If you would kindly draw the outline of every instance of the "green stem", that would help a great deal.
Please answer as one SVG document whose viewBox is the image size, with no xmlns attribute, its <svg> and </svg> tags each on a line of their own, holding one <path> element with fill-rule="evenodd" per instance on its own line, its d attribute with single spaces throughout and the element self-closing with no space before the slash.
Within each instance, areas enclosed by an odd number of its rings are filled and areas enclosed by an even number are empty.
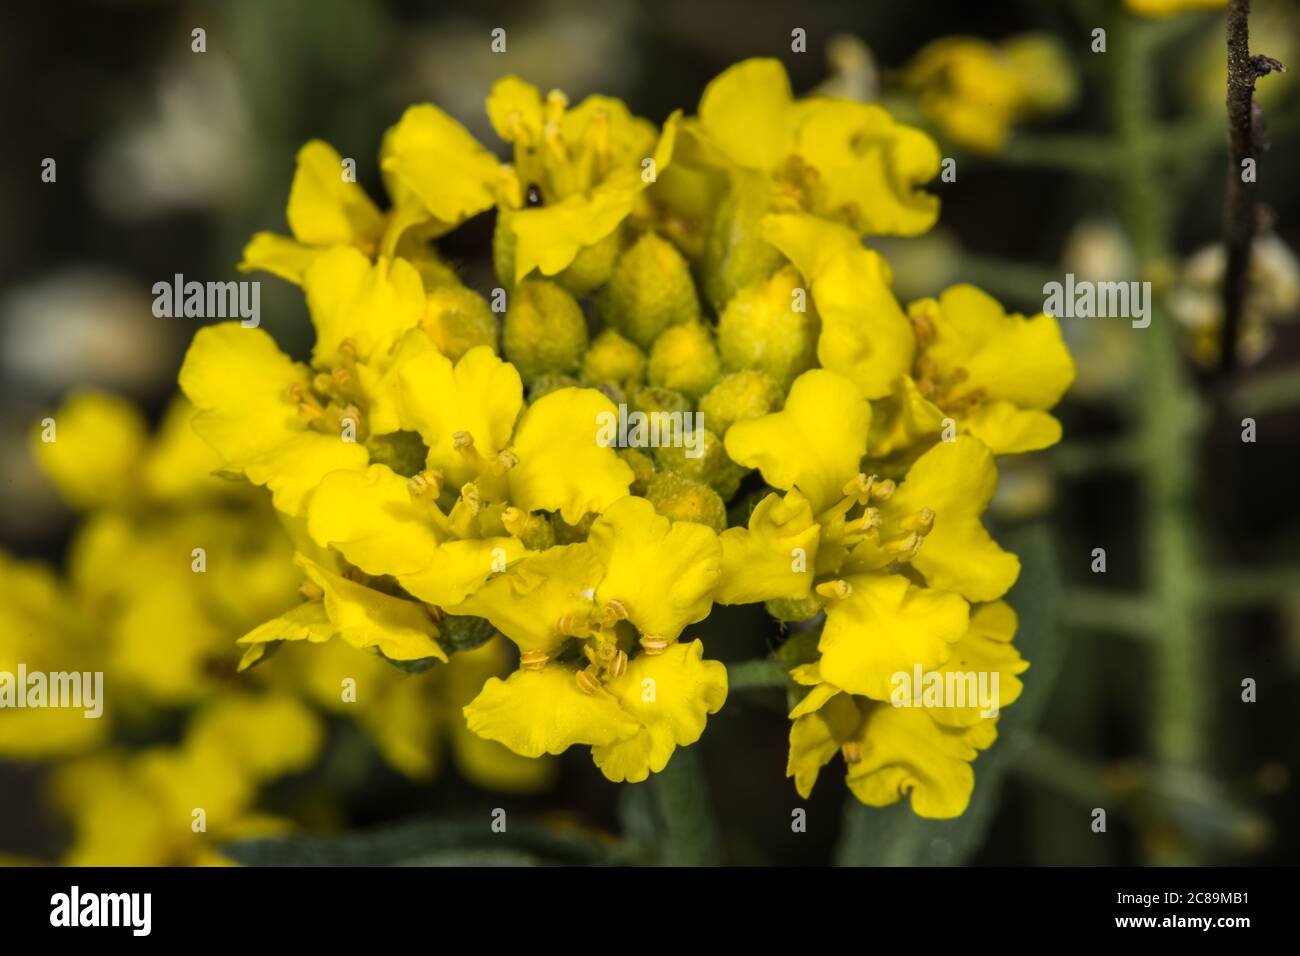
<svg viewBox="0 0 1300 956">
<path fill-rule="evenodd" d="M 723 861 L 719 836 L 698 746 L 676 748 L 665 769 L 650 778 L 664 834 L 663 863 L 674 866 L 717 866 Z"/>
<path fill-rule="evenodd" d="M 1209 576 L 1212 586 L 1206 595 L 1206 602 L 1216 610 L 1226 610 L 1273 604 L 1287 597 L 1300 593 L 1300 566 L 1282 566 L 1273 568 L 1228 569 L 1210 572 Z"/>
<path fill-rule="evenodd" d="M 1154 674 L 1155 684 L 1154 747 L 1161 762 L 1194 769 L 1204 764 L 1206 732 L 1209 723 L 1205 646 L 1195 613 L 1196 596 L 1203 580 L 1194 525 L 1195 470 L 1195 428 L 1203 415 L 1182 367 L 1175 325 L 1167 314 L 1157 309 L 1149 328 L 1141 332 L 1141 361 L 1146 390 L 1138 409 L 1138 438 L 1146 453 L 1140 479 L 1145 522 L 1146 567 L 1151 569 L 1151 599 L 1160 623 Z M 1145 268 L 1168 255 L 1170 218 L 1158 168 L 1147 145 L 1155 114 L 1154 34 L 1146 23 L 1127 16 L 1118 30 L 1113 30 L 1116 60 L 1111 105 L 1119 138 L 1130 158 L 1120 182 L 1122 212 L 1140 260 Z M 1190 847 L 1157 851 L 1157 863 L 1193 863 Z"/>
<path fill-rule="evenodd" d="M 1252 416 L 1266 414 L 1300 405 L 1300 369 L 1289 368 L 1276 372 L 1272 372 L 1257 376 L 1247 381 L 1238 388 L 1232 397 L 1232 405 L 1237 411 Z"/>
<path fill-rule="evenodd" d="M 792 685 L 788 670 L 778 661 L 767 659 L 757 659 L 727 665 L 729 691 L 769 688 L 785 688 Z"/>
<path fill-rule="evenodd" d="M 1144 596 L 1092 590 L 1077 590 L 1065 593 L 1061 617 L 1067 626 L 1077 629 L 1095 630 L 1153 640 L 1159 632 L 1160 621 L 1149 600 Z"/>
</svg>

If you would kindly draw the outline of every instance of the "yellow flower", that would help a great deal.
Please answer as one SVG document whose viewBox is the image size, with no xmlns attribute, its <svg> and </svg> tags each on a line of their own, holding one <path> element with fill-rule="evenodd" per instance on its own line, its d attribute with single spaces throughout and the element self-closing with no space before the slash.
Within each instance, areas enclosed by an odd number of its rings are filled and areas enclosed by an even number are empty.
<svg viewBox="0 0 1300 956">
<path fill-rule="evenodd" d="M 1057 112 L 1069 105 L 1077 94 L 1077 83 L 1067 59 L 1053 38 L 1035 33 L 1010 38 L 999 45 L 972 37 L 956 36 L 939 39 L 925 46 L 899 74 L 903 85 L 919 97 L 921 108 L 953 142 L 980 153 L 995 153 L 1002 149 L 1011 127 L 1025 118 Z"/>
<path fill-rule="evenodd" d="M 1189 11 L 1220 9 L 1227 7 L 1227 0 L 1124 0 L 1125 7 L 1132 12 L 1143 16 L 1163 18 Z"/>
<path fill-rule="evenodd" d="M 544 276 L 554 276 L 568 268 L 583 251 L 614 240 L 617 229 L 632 212 L 643 190 L 667 167 L 672 158 L 678 114 L 670 116 L 658 136 L 652 123 L 632 115 L 620 100 L 592 95 L 571 110 L 563 93 L 553 90 L 544 99 L 537 88 L 512 75 L 496 82 L 487 101 L 487 112 L 497 134 L 514 147 L 514 163 L 502 197 L 502 217 L 498 225 L 497 247 L 509 250 L 510 272 L 502 281 L 517 282 L 537 268 Z M 607 279 L 618 246 L 614 243 L 602 272 Z"/>
<path fill-rule="evenodd" d="M 523 555 L 533 511 L 555 511 L 572 524 L 625 496 L 632 479 L 631 469 L 596 439 L 601 415 L 615 415 L 615 408 L 603 394 L 592 389 L 564 388 L 546 395 L 524 410 L 519 372 L 485 347 L 476 347 L 454 364 L 431 348 L 402 363 L 396 374 L 397 415 L 405 429 L 418 434 L 427 450 L 422 470 L 408 479 L 379 463 L 362 472 L 337 471 L 323 478 L 308 508 L 308 530 L 318 545 L 332 547 L 368 575 L 392 575 L 410 594 L 442 608 L 461 602 L 490 576 Z"/>
<path fill-rule="evenodd" d="M 471 730 L 526 756 L 562 752 L 572 745 L 591 745 L 595 762 L 610 780 L 637 782 L 664 768 L 674 749 L 697 741 L 709 714 L 719 710 L 726 696 L 726 671 L 721 664 L 703 660 L 700 642 L 677 643 L 682 629 L 708 615 L 720 572 L 721 548 L 715 535 L 701 525 L 662 518 L 647 500 L 627 496 L 610 506 L 593 524 L 586 542 L 553 548 L 522 561 L 484 586 L 454 612 L 483 615 L 522 650 L 521 669 L 505 680 L 492 679 L 464 710 Z"/>
<path fill-rule="evenodd" d="M 996 300 L 971 285 L 958 285 L 945 290 L 938 299 L 927 299 L 912 303 L 907 311 L 916 331 L 918 349 L 911 376 L 898 379 L 872 438 L 874 452 L 883 456 L 901 447 L 932 441 L 950 417 L 959 432 L 977 437 L 996 454 L 1022 453 L 1050 447 L 1061 438 L 1061 425 L 1049 412 L 1074 381 L 1074 365 L 1055 318 L 1042 313 L 1031 318 L 1006 313 Z"/>
<path fill-rule="evenodd" d="M 750 59 L 732 66 L 711 81 L 700 100 L 697 117 L 684 127 L 714 164 L 762 173 L 774 188 L 774 211 L 804 211 L 844 222 L 860 234 L 918 235 L 932 227 L 938 215 L 938 200 L 919 188 L 939 172 L 940 156 L 934 141 L 918 130 L 899 124 L 881 106 L 821 97 L 794 99 L 784 67 L 775 59 Z"/>
<path fill-rule="evenodd" d="M 387 214 L 381 213 L 357 183 L 355 161 L 349 166 L 333 147 L 317 139 L 306 144 L 298 153 L 296 170 L 288 200 L 287 216 L 292 238 L 264 231 L 256 234 L 245 249 L 241 271 L 264 270 L 300 284 L 311 266 L 326 252 L 342 247 L 357 250 L 367 260 L 400 254 L 420 265 L 437 262 L 422 242 L 443 233 L 493 204 L 493 191 L 500 174 L 498 160 L 455 121 L 431 105 L 412 106 L 385 135 L 380 160 L 386 185 L 395 207 Z"/>
<path fill-rule="evenodd" d="M 73 866 L 221 865 L 229 862 L 216 851 L 216 845 L 228 839 L 286 829 L 286 823 L 259 815 L 254 808 L 258 789 L 278 776 L 303 770 L 316 755 L 323 738 L 319 723 L 299 702 L 272 695 L 255 698 L 231 697 L 216 703 L 193 718 L 182 743 L 175 747 L 155 747 L 130 755 L 112 751 L 69 763 L 55 772 L 51 784 L 53 801 L 70 820 L 75 839 L 63 862 Z"/>
<path fill-rule="evenodd" d="M 792 711 L 787 775 L 793 777 L 799 794 L 808 798 L 821 769 L 839 753 L 845 758 L 847 786 L 862 803 L 882 807 L 910 794 L 912 810 L 922 817 L 951 818 L 965 812 L 975 782 L 970 762 L 996 739 L 996 716 L 982 712 L 975 702 L 934 706 L 924 702 L 874 700 L 849 693 L 827 677 L 825 655 L 819 662 L 797 666 L 791 676 L 809 689 Z M 998 677 L 996 698 L 990 703 L 999 710 L 1015 701 L 1022 690 L 1017 676 L 1029 666 L 1010 644 L 1017 624 L 1014 612 L 1001 601 L 976 607 L 947 664 L 941 667 L 921 667 L 926 677 L 956 673 L 967 677 L 976 673 Z"/>
<path fill-rule="evenodd" d="M 19 665 L 24 665 L 27 673 L 103 671 L 103 657 L 91 621 L 81 614 L 72 591 L 49 569 L 39 564 L 18 561 L 0 551 L 0 586 L 6 598 L 0 604 L 0 674 L 7 675 L 8 694 L 26 694 L 28 688 L 18 684 Z M 109 719 L 85 717 L 85 708 L 16 708 L 11 699 L 0 712 L 0 756 L 10 759 L 32 760 L 83 752 L 95 746 L 105 737 Z"/>
</svg>

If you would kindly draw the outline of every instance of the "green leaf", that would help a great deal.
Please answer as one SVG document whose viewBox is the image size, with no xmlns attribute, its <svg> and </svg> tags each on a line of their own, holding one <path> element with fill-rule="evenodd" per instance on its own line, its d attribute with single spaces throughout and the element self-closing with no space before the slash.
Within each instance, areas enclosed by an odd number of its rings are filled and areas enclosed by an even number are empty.
<svg viewBox="0 0 1300 956">
<path fill-rule="evenodd" d="M 955 820 L 928 820 L 914 815 L 906 799 L 882 809 L 866 807 L 848 795 L 836 860 L 839 865 L 962 865 L 982 846 L 996 811 L 1004 777 L 1037 724 L 1062 662 L 1064 632 L 1060 626 L 1061 586 L 1053 538 L 1045 525 L 1037 524 L 1014 529 L 1003 536 L 1003 546 L 1019 555 L 1023 567 L 1019 580 L 1006 597 L 1020 618 L 1015 644 L 1032 666 L 1024 676 L 1024 690 L 1020 698 L 1000 715 L 998 741 L 974 762 L 976 781 L 969 808 Z"/>
</svg>

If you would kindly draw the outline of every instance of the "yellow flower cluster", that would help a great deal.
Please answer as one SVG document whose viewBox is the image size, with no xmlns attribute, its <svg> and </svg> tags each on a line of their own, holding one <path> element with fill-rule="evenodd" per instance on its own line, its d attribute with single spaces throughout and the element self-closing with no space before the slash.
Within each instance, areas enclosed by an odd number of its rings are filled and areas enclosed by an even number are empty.
<svg viewBox="0 0 1300 956">
<path fill-rule="evenodd" d="M 694 116 L 671 115 L 660 127 L 597 95 L 577 104 L 508 76 L 487 97 L 487 115 L 511 154 L 503 163 L 433 105 L 413 106 L 384 137 L 379 162 L 392 208 L 381 212 L 348 174 L 348 163 L 323 142 L 303 147 L 287 205 L 292 238 L 258 234 L 245 251 L 244 267 L 265 269 L 301 284 L 317 337 L 308 362 L 288 358 L 265 331 L 228 323 L 199 331 L 180 371 L 196 431 L 220 458 L 220 472 L 266 487 L 295 544 L 300 596 L 242 638 L 247 668 L 287 641 L 359 649 L 406 669 L 447 668 L 497 631 L 515 647 L 512 671 L 484 665 L 463 704 L 468 730 L 528 758 L 583 745 L 609 780 L 635 782 L 663 769 L 677 747 L 695 743 L 728 695 L 727 670 L 686 633 L 717 605 L 764 602 L 780 621 L 813 621 L 808 653 L 795 666 L 789 773 L 806 794 L 821 767 L 842 752 L 854 794 L 877 806 L 911 793 L 913 809 L 929 817 L 961 814 L 972 790 L 971 760 L 995 738 L 995 720 L 970 703 L 911 709 L 891 704 L 892 675 L 978 671 L 1000 675 L 999 708 L 1019 695 L 1014 612 L 1001 600 L 1020 569 L 981 524 L 998 479 L 994 456 L 1046 448 L 1061 437 L 1050 411 L 1074 377 L 1054 319 L 1010 315 L 982 291 L 963 285 L 903 308 L 893 296 L 889 266 L 863 239 L 923 234 L 938 218 L 938 200 L 922 188 L 940 169 L 936 144 L 877 105 L 794 94 L 779 62 L 757 58 L 732 66 L 707 86 Z M 468 287 L 436 252 L 437 237 L 495 206 L 493 257 L 498 285 L 487 297 Z"/>
</svg>

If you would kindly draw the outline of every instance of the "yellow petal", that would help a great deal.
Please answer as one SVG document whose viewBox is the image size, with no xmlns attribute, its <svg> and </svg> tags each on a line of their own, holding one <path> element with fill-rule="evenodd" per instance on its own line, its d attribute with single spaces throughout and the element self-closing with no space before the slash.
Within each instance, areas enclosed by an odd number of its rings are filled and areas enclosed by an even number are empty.
<svg viewBox="0 0 1300 956">
<path fill-rule="evenodd" d="M 926 711 L 937 721 L 946 725 L 968 727 L 987 721 L 997 714 L 986 714 L 978 702 L 978 681 L 982 678 L 988 682 L 994 674 L 998 679 L 995 705 L 998 712 L 1019 698 L 1024 686 L 1018 676 L 1029 667 L 1012 643 L 1018 623 L 1014 610 L 1003 600 L 976 606 L 972 611 L 968 630 L 954 646 L 948 660 L 938 671 L 947 682 L 949 674 L 962 675 L 964 682 L 962 689 L 971 705 L 967 706 L 926 707 Z M 964 675 L 974 675 L 976 694 L 971 694 L 970 679 Z"/>
<path fill-rule="evenodd" d="M 884 457 L 909 446 L 927 444 L 941 433 L 945 416 L 942 410 L 924 397 L 910 375 L 903 375 L 896 380 L 891 395 L 873 404 L 873 420 L 869 443 L 873 456 Z"/>
<path fill-rule="evenodd" d="M 1007 314 L 996 300 L 972 285 L 951 286 L 936 300 L 923 300 L 908 307 L 911 314 L 922 315 L 934 325 L 935 335 L 925 354 L 933 361 L 940 376 L 947 377 L 962 368 L 967 373 L 969 386 L 983 390 L 990 400 L 1003 399 L 1021 408 L 1046 410 L 1055 405 L 1074 380 L 1074 363 L 1063 341 L 1058 320 L 1043 313 L 1028 319 L 1018 314 Z"/>
<path fill-rule="evenodd" d="M 616 698 L 601 689 L 589 696 L 578 687 L 573 670 L 557 665 L 550 665 L 539 671 L 517 671 L 504 681 L 495 677 L 488 680 L 479 695 L 463 709 L 469 729 L 479 736 L 502 743 L 515 753 L 528 757 L 538 757 L 545 753 L 558 754 L 577 744 L 600 746 L 629 738 L 638 733 L 641 725 L 621 708 Z"/>
<path fill-rule="evenodd" d="M 43 421 L 33 430 L 32 445 L 38 463 L 64 499 L 75 508 L 83 509 L 124 503 L 137 489 L 140 468 L 147 440 L 147 425 L 142 413 L 128 400 L 102 392 L 78 391 L 71 394 L 51 417 L 54 425 L 47 427 Z"/>
<path fill-rule="evenodd" d="M 520 460 L 508 473 L 511 502 L 527 511 L 540 510 L 559 511 L 564 520 L 575 525 L 586 513 L 599 513 L 627 493 L 634 474 L 611 447 L 604 447 L 596 440 L 606 416 L 618 416 L 614 405 L 603 393 L 591 388 L 563 388 L 547 394 L 531 405 L 521 419 L 511 448 Z"/>
<path fill-rule="evenodd" d="M 787 214 L 766 217 L 763 222 L 763 236 L 793 261 L 810 285 L 822 326 L 817 353 L 823 367 L 851 379 L 869 400 L 888 395 L 898 377 L 911 369 L 915 342 L 911 325 L 891 291 L 892 274 L 886 261 L 878 253 L 864 248 L 847 227 L 812 216 Z"/>
<path fill-rule="evenodd" d="M 220 456 L 197 435 L 192 424 L 196 409 L 182 395 L 176 395 L 170 403 L 143 463 L 142 480 L 147 493 L 155 499 L 173 501 L 179 499 L 210 495 L 224 496 L 238 493 L 236 485 L 212 476 L 223 465 Z"/>
<path fill-rule="evenodd" d="M 597 243 L 609 236 L 631 212 L 640 194 L 652 181 L 639 161 L 632 165 L 620 166 L 588 192 L 574 194 L 544 207 L 517 210 L 509 218 L 515 237 L 515 282 L 519 281 L 535 268 L 547 276 L 555 275 L 569 266 L 581 250 Z M 642 159 L 653 159 L 655 176 L 667 168 L 671 160 L 680 114 L 674 113 L 668 118 L 652 155 Z"/>
<path fill-rule="evenodd" d="M 412 595 L 427 603 L 446 608 L 459 604 L 484 585 L 493 574 L 528 555 L 523 544 L 516 538 L 508 536 L 446 541 L 434 550 L 426 566 L 418 571 L 398 575 L 399 582 Z"/>
<path fill-rule="evenodd" d="M 569 637 L 556 626 L 566 617 L 575 627 L 584 624 L 592 615 L 594 590 L 604 570 L 594 551 L 584 543 L 554 547 L 541 552 L 534 552 L 481 586 L 460 605 L 449 608 L 453 613 L 484 617 L 524 652 L 536 650 L 552 655 Z"/>
<path fill-rule="evenodd" d="M 479 346 L 466 353 L 453 367 L 450 360 L 435 351 L 422 351 L 404 364 L 398 374 L 404 427 L 418 431 L 429 449 L 428 466 L 442 471 L 452 488 L 477 477 L 479 466 L 456 446 L 456 433 L 465 432 L 473 439 L 473 448 L 481 458 L 490 459 L 508 445 L 514 425 L 523 402 L 522 383 L 515 367 L 496 356 L 488 346 Z"/>
<path fill-rule="evenodd" d="M 292 515 L 300 513 L 306 496 L 325 474 L 338 469 L 364 469 L 368 458 L 365 446 L 331 435 L 306 430 L 288 393 L 291 386 L 306 387 L 310 372 L 281 353 L 267 332 L 231 322 L 203 328 L 195 336 L 180 371 L 180 386 L 197 410 L 192 424 L 196 432 L 221 455 L 227 470 L 244 474 L 255 484 L 270 487 L 276 508 Z"/>
<path fill-rule="evenodd" d="M 443 224 L 454 225 L 494 205 L 493 187 L 499 174 L 500 164 L 496 157 L 479 143 L 462 125 L 434 106 L 423 104 L 407 108 L 398 124 L 385 133 L 380 166 L 396 206 L 409 196 L 417 198 L 433 219 Z"/>
<path fill-rule="evenodd" d="M 521 146 L 535 145 L 541 141 L 544 120 L 542 96 L 538 88 L 513 75 L 507 75 L 494 83 L 486 103 L 486 110 L 495 132 L 505 141 L 514 143 L 522 137 Z"/>
<path fill-rule="evenodd" d="M 785 491 L 796 487 L 808 499 L 816 515 L 843 497 L 843 487 L 859 473 L 859 462 L 865 450 L 872 410 L 852 382 L 832 372 L 816 368 L 802 374 L 792 386 L 783 411 L 734 424 L 727 432 L 725 443 L 730 458 L 745 466 L 759 468 L 766 482 Z"/>
<path fill-rule="evenodd" d="M 319 601 L 307 601 L 279 616 L 259 625 L 238 640 L 240 644 L 257 645 L 277 641 L 307 641 L 318 643 L 327 641 L 336 634 L 337 630 L 326 613 L 324 604 Z"/>
<path fill-rule="evenodd" d="M 221 698 L 197 715 L 187 733 L 186 746 L 200 750 L 211 748 L 233 756 L 242 770 L 255 780 L 260 781 L 303 770 L 313 761 L 323 740 L 323 728 L 314 713 L 296 698 L 280 694 L 267 694 L 259 697 L 232 695 Z"/>
<path fill-rule="evenodd" d="M 1060 422 L 1047 412 L 1034 409 L 1020 409 L 1008 401 L 985 402 L 969 413 L 956 418 L 959 428 L 979 439 L 996 455 L 1021 453 L 1039 450 L 1052 446 L 1060 440 L 1062 433 Z"/>
<path fill-rule="evenodd" d="M 244 248 L 242 259 L 238 266 L 240 272 L 263 270 L 299 285 L 307 269 L 324 250 L 303 244 L 294 239 L 269 232 L 257 232 Z"/>
<path fill-rule="evenodd" d="M 956 591 L 972 601 L 991 601 L 1003 595 L 1017 579 L 1020 567 L 1017 557 L 1002 550 L 985 529 L 980 518 L 996 490 L 998 474 L 991 452 L 976 438 L 960 436 L 953 442 L 939 442 L 917 460 L 894 495 L 880 508 L 885 522 L 899 521 L 927 507 L 935 512 L 934 525 L 911 563 L 932 587 Z"/>
<path fill-rule="evenodd" d="M 401 337 L 388 355 L 372 357 L 368 363 L 354 366 L 367 399 L 366 422 L 370 435 L 385 435 L 404 430 L 416 430 L 407 422 L 408 416 L 402 397 L 401 373 L 405 364 L 424 352 L 437 352 L 437 345 L 421 327 L 408 331 Z"/>
<path fill-rule="evenodd" d="M 861 761 L 849 765 L 847 784 L 858 800 L 869 806 L 878 807 L 889 805 L 910 794 L 912 810 L 921 817 L 942 819 L 959 816 L 967 808 L 974 783 L 974 775 L 971 764 L 978 752 L 967 740 L 965 731 L 946 728 L 934 721 L 924 710 L 895 707 L 886 703 L 867 704 L 863 726 L 857 738 L 861 746 Z"/>
<path fill-rule="evenodd" d="M 609 780 L 616 782 L 639 782 L 664 768 L 676 747 L 694 744 L 703 732 L 708 716 L 721 708 L 727 696 L 727 672 L 720 662 L 702 660 L 703 646 L 699 641 L 675 643 L 658 655 L 641 655 L 631 661 L 624 673 L 606 685 L 608 692 L 617 698 L 623 710 L 639 722 L 641 729 L 634 737 L 592 748 L 593 760 Z"/>
<path fill-rule="evenodd" d="M 424 507 L 412 502 L 407 480 L 383 464 L 373 464 L 365 472 L 345 471 L 327 474 L 311 497 L 308 507 L 308 529 L 314 541 L 323 547 L 334 547 L 352 564 L 371 575 L 400 575 L 414 573 L 427 567 L 441 540 Z"/>
<path fill-rule="evenodd" d="M 709 140 L 736 165 L 770 172 L 791 153 L 793 145 L 790 112 L 793 101 L 788 77 L 783 65 L 776 59 L 752 58 L 733 65 L 713 79 L 705 89 L 698 107 L 700 127 Z"/>
<path fill-rule="evenodd" d="M 438 631 L 427 611 L 421 604 L 388 595 L 331 572 L 308 558 L 298 554 L 295 560 L 313 582 L 324 591 L 324 606 L 331 622 L 345 641 L 357 648 L 376 647 L 389 659 L 400 661 L 434 657 L 446 662 L 447 656 L 435 639 Z"/>
<path fill-rule="evenodd" d="M 897 574 L 873 573 L 847 576 L 852 593 L 827 608 L 826 624 L 818 645 L 822 653 L 820 664 L 823 678 L 850 693 L 888 701 L 899 673 L 911 680 L 916 665 L 924 671 L 935 669 L 950 657 L 951 647 L 967 630 L 969 610 L 965 601 L 955 593 L 914 586 L 906 577 Z"/>
<path fill-rule="evenodd" d="M 659 515 L 647 499 L 629 496 L 614 502 L 592 525 L 587 540 L 606 569 L 595 596 L 598 608 L 613 600 L 621 604 L 628 618 L 641 633 L 675 640 L 686 626 L 704 619 L 709 613 L 720 574 L 721 548 L 715 533 L 701 524 L 671 521 Z"/>
<path fill-rule="evenodd" d="M 303 288 L 318 338 L 312 352 L 315 367 L 330 368 L 342 364 L 341 345 L 347 340 L 361 359 L 387 352 L 404 333 L 418 325 L 425 311 L 424 287 L 415 268 L 402 259 L 388 260 L 382 257 L 373 264 L 360 252 L 350 247 L 336 247 L 318 257 L 304 275 Z"/>
<path fill-rule="evenodd" d="M 361 241 L 375 241 L 383 228 L 383 216 L 356 181 L 345 180 L 342 156 L 332 147 L 321 140 L 313 140 L 302 146 L 297 156 L 297 165 L 288 200 L 287 218 L 294 237 L 301 243 L 313 246 L 351 245 Z"/>
<path fill-rule="evenodd" d="M 895 122 L 886 110 L 876 105 L 823 98 L 803 100 L 796 106 L 796 150 L 817 172 L 814 207 L 820 214 L 846 216 L 860 233 L 917 236 L 933 226 L 938 216 L 939 199 L 919 188 L 939 174 L 941 154 L 933 139 L 919 130 Z"/>
<path fill-rule="evenodd" d="M 720 537 L 723 553 L 722 574 L 715 600 L 721 604 L 743 604 L 779 598 L 797 599 L 808 596 L 813 580 L 820 530 L 807 499 L 797 491 L 790 491 L 783 498 L 775 494 L 768 495 L 754 508 L 746 528 L 729 528 Z"/>
<path fill-rule="evenodd" d="M 789 736 L 789 752 L 786 775 L 794 778 L 797 792 L 805 798 L 810 796 L 821 768 L 832 760 L 845 742 L 851 739 L 862 717 L 857 706 L 848 694 L 832 693 L 819 709 L 794 717 Z"/>
</svg>

